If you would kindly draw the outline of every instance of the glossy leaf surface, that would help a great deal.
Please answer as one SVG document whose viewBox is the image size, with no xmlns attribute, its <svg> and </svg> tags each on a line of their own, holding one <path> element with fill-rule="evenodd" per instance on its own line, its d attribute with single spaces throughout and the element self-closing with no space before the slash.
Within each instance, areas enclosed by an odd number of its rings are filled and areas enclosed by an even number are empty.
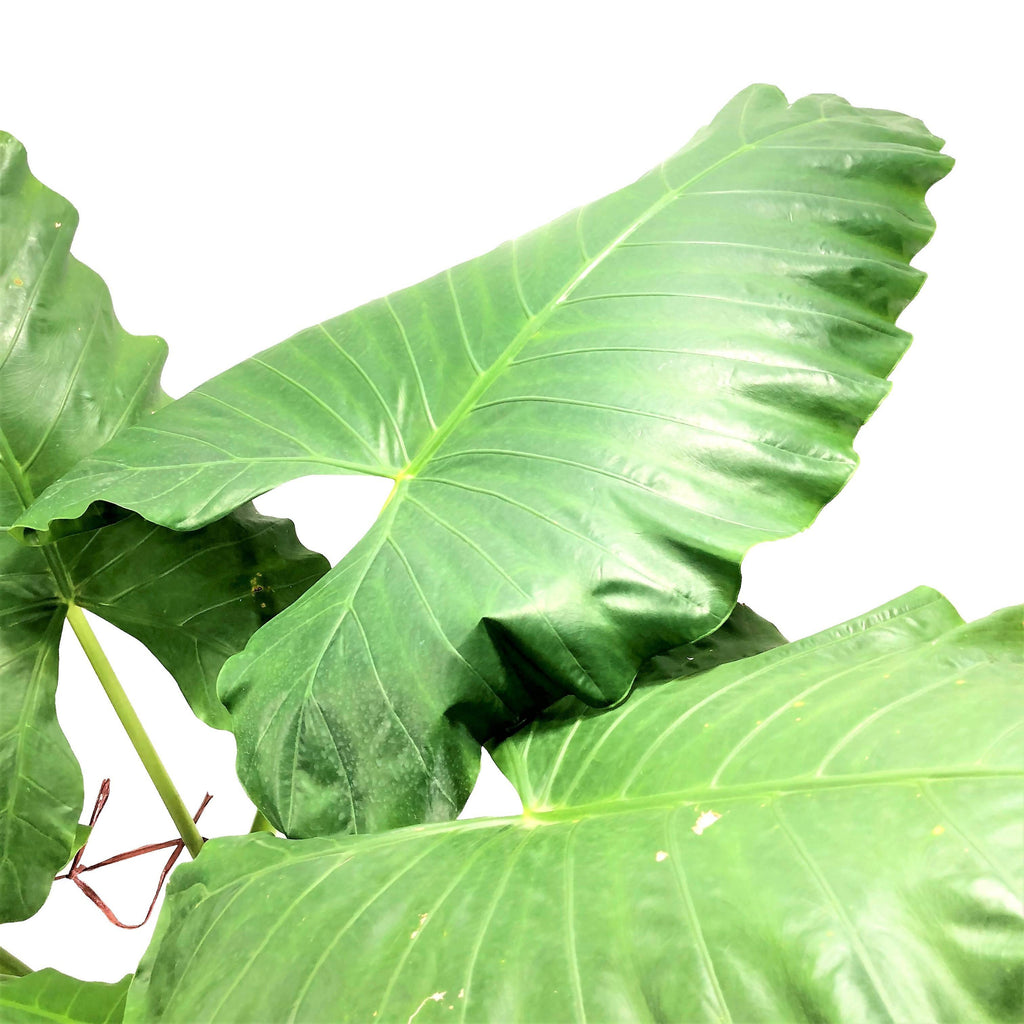
<svg viewBox="0 0 1024 1024">
<path fill-rule="evenodd" d="M 20 978 L 0 979 L 0 1019 L 9 1024 L 41 1024 L 47 1022 L 62 1024 L 121 1024 L 126 997 L 131 978 L 130 974 L 116 983 L 81 981 L 48 968 Z"/>
<path fill-rule="evenodd" d="M 152 943 L 130 990 L 126 1019 L 133 1021 L 661 1021 L 1013 1021 L 1021 1017 L 1024 968 L 1022 805 L 1024 801 L 1024 608 L 1013 608 L 965 627 L 944 598 L 923 589 L 822 634 L 676 682 L 643 688 L 618 709 L 562 718 L 556 710 L 498 748 L 496 758 L 516 781 L 527 810 L 522 818 L 485 819 L 401 829 L 389 834 L 293 842 L 262 837 L 215 840 L 175 875 Z"/>
<path fill-rule="evenodd" d="M 717 666 L 755 655 L 785 644 L 787 640 L 774 625 L 743 604 L 737 604 L 727 620 L 713 633 L 692 643 L 673 648 L 652 658 L 642 666 L 637 675 L 636 686 L 643 686 L 687 677 Z"/>
<path fill-rule="evenodd" d="M 69 255 L 78 216 L 71 205 L 30 175 L 23 146 L 0 133 L 0 527 L 0 714 L 0 920 L 20 920 L 35 912 L 46 897 L 53 875 L 69 860 L 83 799 L 80 769 L 56 721 L 57 648 L 68 601 L 96 612 L 147 644 L 173 674 L 198 715 L 212 725 L 226 726 L 228 717 L 216 696 L 215 681 L 222 665 L 273 612 L 287 605 L 327 569 L 326 561 L 298 546 L 291 524 L 258 516 L 250 508 L 189 535 L 156 527 L 137 516 L 93 509 L 83 520 L 66 525 L 59 540 L 42 548 L 26 546 L 4 532 L 41 490 L 128 423 L 138 420 L 166 401 L 157 384 L 166 349 L 160 339 L 129 336 L 116 321 L 107 289 L 97 275 Z"/>
<path fill-rule="evenodd" d="M 622 698 L 645 657 L 712 632 L 734 607 L 742 555 L 753 543 L 802 530 L 846 481 L 855 463 L 851 439 L 889 388 L 885 379 L 910 340 L 893 322 L 923 280 L 907 263 L 934 230 L 923 194 L 951 165 L 936 139 L 917 120 L 819 95 L 788 106 L 779 90 L 757 85 L 743 92 L 683 150 L 636 183 L 468 263 L 306 331 L 234 368 L 120 437 L 51 489 L 22 522 L 39 530 L 102 497 L 175 529 L 196 527 L 285 480 L 313 473 L 364 473 L 393 477 L 396 485 L 376 525 L 334 570 L 225 668 L 218 688 L 233 717 L 242 781 L 274 825 L 294 836 L 376 829 L 455 814 L 468 793 L 478 762 L 478 743 L 498 739 L 566 692 L 596 707 Z"/>
</svg>

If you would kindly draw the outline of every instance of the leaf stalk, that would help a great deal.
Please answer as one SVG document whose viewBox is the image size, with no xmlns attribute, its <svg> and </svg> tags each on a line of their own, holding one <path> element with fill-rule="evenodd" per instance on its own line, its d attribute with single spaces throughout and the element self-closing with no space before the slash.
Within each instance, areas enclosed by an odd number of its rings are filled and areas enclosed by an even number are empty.
<svg viewBox="0 0 1024 1024">
<path fill-rule="evenodd" d="M 272 835 L 276 834 L 275 828 L 261 811 L 257 809 L 251 826 L 249 830 L 250 834 L 262 832 L 270 833 Z"/>
<path fill-rule="evenodd" d="M 2 947 L 0 947 L 0 976 L 17 977 L 23 977 L 33 973 L 32 969 L 19 959 Z"/>
<path fill-rule="evenodd" d="M 195 859 L 203 844 L 203 839 L 136 713 L 91 627 L 80 608 L 69 603 L 67 617 L 103 688 L 161 798 L 191 856 Z"/>
</svg>

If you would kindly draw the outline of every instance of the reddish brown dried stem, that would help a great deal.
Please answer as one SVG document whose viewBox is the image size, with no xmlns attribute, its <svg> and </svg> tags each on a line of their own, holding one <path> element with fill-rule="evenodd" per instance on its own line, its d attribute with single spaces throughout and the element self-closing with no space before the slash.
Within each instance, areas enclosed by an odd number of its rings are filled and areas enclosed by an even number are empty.
<svg viewBox="0 0 1024 1024">
<path fill-rule="evenodd" d="M 90 865 L 83 865 L 81 861 L 88 839 L 76 853 L 67 872 L 55 877 L 59 879 L 69 878 L 104 914 L 111 923 L 123 929 L 130 930 L 142 927 L 150 918 L 168 874 L 185 848 L 184 840 L 178 839 L 144 845 Z M 162 849 L 172 850 L 163 867 L 151 902 L 144 918 L 137 924 L 126 924 L 121 921 L 94 889 L 81 879 L 81 874 Z M 109 797 L 111 780 L 105 779 L 102 783 L 89 822 L 90 827 L 94 827 Z M 207 793 L 192 820 L 197 822 L 212 797 Z"/>
</svg>

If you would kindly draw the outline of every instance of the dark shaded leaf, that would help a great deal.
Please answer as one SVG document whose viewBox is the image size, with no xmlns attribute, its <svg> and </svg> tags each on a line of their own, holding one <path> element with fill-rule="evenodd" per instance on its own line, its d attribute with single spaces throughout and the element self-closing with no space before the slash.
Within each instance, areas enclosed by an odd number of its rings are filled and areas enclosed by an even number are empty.
<svg viewBox="0 0 1024 1024">
<path fill-rule="evenodd" d="M 637 677 L 636 686 L 644 686 L 694 675 L 713 667 L 752 656 L 785 644 L 786 640 L 776 627 L 744 604 L 737 604 L 727 620 L 713 633 L 695 642 L 677 647 L 655 656 L 642 666 Z"/>
</svg>

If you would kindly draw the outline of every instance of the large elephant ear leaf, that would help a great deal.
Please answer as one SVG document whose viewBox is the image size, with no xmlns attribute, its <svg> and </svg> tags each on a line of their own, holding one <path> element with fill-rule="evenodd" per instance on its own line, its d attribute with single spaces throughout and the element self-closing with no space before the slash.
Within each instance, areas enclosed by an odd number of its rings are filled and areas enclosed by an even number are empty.
<svg viewBox="0 0 1024 1024">
<path fill-rule="evenodd" d="M 41 1024 L 45 1022 L 60 1024 L 121 1024 L 131 976 L 127 976 L 115 983 L 81 981 L 51 969 L 44 969 L 22 977 L 0 979 L 0 1016 L 6 1024 Z"/>
<path fill-rule="evenodd" d="M 187 534 L 161 528 L 119 510 L 97 509 L 64 527 L 59 540 L 42 547 L 29 547 L 5 532 L 44 488 L 128 424 L 140 420 L 167 401 L 157 384 L 166 349 L 160 338 L 130 336 L 116 321 L 107 287 L 96 274 L 69 255 L 77 218 L 74 207 L 31 175 L 23 146 L 0 132 L 0 526 L 0 831 L 0 920 L 21 920 L 36 911 L 47 895 L 54 873 L 69 859 L 83 798 L 80 768 L 56 720 L 57 647 L 67 606 L 72 603 L 96 612 L 146 643 L 169 669 L 197 714 L 212 725 L 227 726 L 227 713 L 216 696 L 215 681 L 224 660 L 241 649 L 251 634 L 327 570 L 326 560 L 298 546 L 291 524 L 258 516 L 248 507 L 207 528 Z"/>
<path fill-rule="evenodd" d="M 498 747 L 494 756 L 519 783 L 525 815 L 413 827 L 381 835 L 295 841 L 243 838 L 215 840 L 175 875 L 154 936 L 130 991 L 125 1020 L 429 1021 L 1019 1021 L 1024 1013 L 1024 840 L 1020 826 L 1024 803 L 1024 608 L 1009 609 L 967 626 L 935 591 L 921 590 L 817 636 L 636 693 L 619 708 L 582 717 L 551 712 Z"/>
<path fill-rule="evenodd" d="M 738 96 L 687 147 L 634 184 L 463 265 L 310 329 L 239 365 L 122 435 L 54 486 L 20 522 L 39 531 L 103 498 L 170 527 L 192 529 L 285 480 L 313 473 L 367 473 L 394 478 L 395 486 L 376 525 L 333 572 L 227 665 L 217 686 L 233 717 L 242 782 L 273 823 L 293 837 L 378 828 L 454 814 L 468 793 L 482 743 L 495 740 L 565 693 L 597 706 L 622 699 L 644 658 L 714 632 L 735 605 L 741 557 L 752 544 L 806 528 L 853 470 L 852 437 L 888 390 L 886 378 L 910 340 L 893 322 L 923 281 L 907 263 L 933 232 L 923 194 L 952 164 L 920 122 L 896 113 L 855 108 L 837 97 L 812 95 L 789 106 L 778 89 L 755 85 Z"/>
</svg>

